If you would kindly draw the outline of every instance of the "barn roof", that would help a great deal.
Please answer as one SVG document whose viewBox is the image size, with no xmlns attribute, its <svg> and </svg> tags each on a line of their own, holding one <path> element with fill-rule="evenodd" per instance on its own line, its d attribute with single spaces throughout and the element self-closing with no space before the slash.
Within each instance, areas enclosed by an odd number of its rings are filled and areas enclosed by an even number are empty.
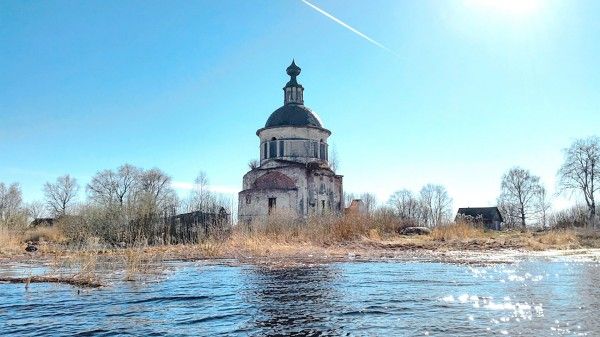
<svg viewBox="0 0 600 337">
<path fill-rule="evenodd" d="M 502 223 L 504 221 L 498 207 L 475 207 L 473 208 L 469 207 L 467 208 L 459 208 L 457 215 L 469 216 L 474 218 L 481 217 L 484 222 L 498 220 Z"/>
</svg>

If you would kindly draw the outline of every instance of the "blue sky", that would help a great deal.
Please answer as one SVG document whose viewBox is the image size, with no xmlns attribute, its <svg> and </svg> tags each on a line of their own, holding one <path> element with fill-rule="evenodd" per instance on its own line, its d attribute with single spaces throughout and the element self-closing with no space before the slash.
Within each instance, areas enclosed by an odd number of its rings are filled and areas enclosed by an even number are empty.
<svg viewBox="0 0 600 337">
<path fill-rule="evenodd" d="M 239 191 L 248 161 L 258 157 L 258 139 L 254 133 L 282 103 L 282 88 L 288 79 L 284 72 L 293 57 L 303 70 L 299 80 L 305 87 L 305 104 L 317 112 L 333 135 L 330 139 L 338 154 L 347 192 L 375 192 L 382 201 L 394 190 L 405 188 L 417 191 L 428 182 L 446 185 L 457 207 L 494 205 L 502 173 L 517 164 L 540 176 L 551 192 L 555 190 L 555 174 L 562 161 L 562 150 L 577 138 L 600 134 L 600 1 L 483 0 L 445 1 L 382 1 L 315 0 L 310 2 L 391 50 L 381 48 L 300 1 L 1 1 L 0 11 L 0 182 L 20 182 L 26 200 L 42 199 L 42 184 L 68 172 L 83 185 L 99 170 L 129 163 L 146 168 L 157 167 L 171 175 L 182 196 L 200 169 L 206 171 L 215 190 Z M 557 197 L 555 205 L 564 205 L 569 202 Z"/>
</svg>

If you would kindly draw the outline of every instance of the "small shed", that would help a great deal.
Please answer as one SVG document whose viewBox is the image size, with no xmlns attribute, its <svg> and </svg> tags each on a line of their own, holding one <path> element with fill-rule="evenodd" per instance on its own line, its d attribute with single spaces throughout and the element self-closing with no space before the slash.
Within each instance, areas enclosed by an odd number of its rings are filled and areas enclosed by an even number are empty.
<svg viewBox="0 0 600 337">
<path fill-rule="evenodd" d="M 464 220 L 482 224 L 485 228 L 495 230 L 500 230 L 504 221 L 498 207 L 477 207 L 473 208 L 469 207 L 467 208 L 459 208 L 456 216 L 455 221 Z"/>
</svg>

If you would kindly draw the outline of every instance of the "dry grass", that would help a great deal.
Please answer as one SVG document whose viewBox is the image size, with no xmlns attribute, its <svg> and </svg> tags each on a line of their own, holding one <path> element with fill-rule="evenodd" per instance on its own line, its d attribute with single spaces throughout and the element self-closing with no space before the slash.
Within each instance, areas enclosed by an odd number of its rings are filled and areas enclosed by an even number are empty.
<svg viewBox="0 0 600 337">
<path fill-rule="evenodd" d="M 27 242 L 42 243 L 48 243 L 63 244 L 67 242 L 66 236 L 56 227 L 38 227 L 36 228 L 21 230 L 16 230 L 0 229 L 0 254 L 12 254 L 23 253 L 26 246 Z"/>
<path fill-rule="evenodd" d="M 197 248 L 202 256 L 205 257 L 211 258 L 218 257 L 222 254 L 222 243 L 221 241 L 213 240 L 205 240 L 197 245 Z"/>
<path fill-rule="evenodd" d="M 57 227 L 37 227 L 32 229 L 26 230 L 23 235 L 23 241 L 28 242 L 50 242 L 59 244 L 67 242 L 67 238 L 61 230 Z"/>
<path fill-rule="evenodd" d="M 600 247 L 600 232 L 590 231 L 583 233 L 572 230 L 552 230 L 543 232 L 521 231 L 488 231 L 467 223 L 458 223 L 434 228 L 430 235 L 403 236 L 397 233 L 406 225 L 387 214 L 378 214 L 370 217 L 357 215 L 341 217 L 323 216 L 310 218 L 305 221 L 295 221 L 284 214 L 277 214 L 262 222 L 249 226 L 238 225 L 225 237 L 206 237 L 197 244 L 150 246 L 140 244 L 127 248 L 116 248 L 105 245 L 98 238 L 91 238 L 79 246 L 67 245 L 61 231 L 57 228 L 39 228 L 21 232 L 0 231 L 0 255 L 25 256 L 24 248 L 27 241 L 41 241 L 38 256 L 59 256 L 64 260 L 72 255 L 70 270 L 75 271 L 77 276 L 90 279 L 99 276 L 98 270 L 105 268 L 106 261 L 110 259 L 112 265 L 106 268 L 124 272 L 125 279 L 133 280 L 142 275 L 154 273 L 153 268 L 166 259 L 180 259 L 184 260 L 226 258 L 241 259 L 259 257 L 275 260 L 279 258 L 309 258 L 321 256 L 345 256 L 356 253 L 365 256 L 387 255 L 406 250 L 420 250 L 491 251 L 501 249 L 523 249 L 528 250 L 569 249 L 583 247 Z"/>
<path fill-rule="evenodd" d="M 572 249 L 581 247 L 581 243 L 576 232 L 571 230 L 558 229 L 560 230 L 552 230 L 540 233 L 536 233 L 529 238 L 528 243 L 528 248 L 534 250 L 557 249 Z"/>
<path fill-rule="evenodd" d="M 78 262 L 79 266 L 79 270 L 76 275 L 83 278 L 87 278 L 92 279 L 96 277 L 96 273 L 98 269 L 98 255 L 95 251 L 87 252 L 88 251 L 78 254 L 79 261 Z"/>
<path fill-rule="evenodd" d="M 4 229 L 0 228 L 0 254 L 10 255 L 18 252 L 22 252 L 24 248 L 22 241 L 22 234 L 17 231 Z"/>
<path fill-rule="evenodd" d="M 303 244 L 297 240 L 291 240 L 291 236 L 285 236 L 281 235 L 277 237 L 270 236 L 262 234 L 242 232 L 235 232 L 225 243 L 227 253 L 235 252 L 234 253 L 243 256 L 265 256 L 275 254 L 284 254 L 298 249 Z"/>
<path fill-rule="evenodd" d="M 138 278 L 153 274 L 159 271 L 155 267 L 160 265 L 163 260 L 163 253 L 159 250 L 149 249 L 141 245 L 135 247 L 124 249 L 123 254 L 120 255 L 122 259 L 122 263 L 125 273 L 125 280 L 130 281 L 138 280 Z"/>
<path fill-rule="evenodd" d="M 484 230 L 480 228 L 477 228 L 472 225 L 467 223 L 462 223 L 461 222 L 452 224 L 433 228 L 431 235 L 433 240 L 441 241 L 464 240 L 483 238 L 486 237 Z"/>
</svg>

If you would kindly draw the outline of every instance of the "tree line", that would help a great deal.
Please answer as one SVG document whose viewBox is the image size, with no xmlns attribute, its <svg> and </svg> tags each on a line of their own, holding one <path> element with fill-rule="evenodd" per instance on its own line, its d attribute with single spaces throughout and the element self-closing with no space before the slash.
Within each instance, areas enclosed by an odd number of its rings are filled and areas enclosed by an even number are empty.
<svg viewBox="0 0 600 337">
<path fill-rule="evenodd" d="M 581 207 L 577 206 L 573 209 L 550 214 L 551 207 L 546 190 L 538 177 L 526 169 L 518 167 L 512 168 L 503 176 L 501 186 L 502 192 L 498 199 L 498 205 L 508 226 L 525 228 L 529 223 L 536 223 L 544 227 L 549 225 L 550 215 L 552 216 L 553 225 L 565 226 L 570 224 L 595 228 L 599 225 L 597 211 L 596 198 L 600 192 L 600 137 L 590 137 L 589 138 L 579 139 L 572 143 L 570 147 L 564 150 L 564 158 L 563 163 L 557 172 L 557 194 L 564 194 L 577 197 L 584 202 L 586 217 L 582 219 L 581 212 Z"/>
<path fill-rule="evenodd" d="M 445 224 L 451 221 L 453 201 L 444 185 L 434 184 L 427 184 L 421 188 L 420 192 L 416 194 L 406 188 L 393 193 L 388 200 L 386 205 L 378 205 L 377 199 L 375 195 L 371 193 L 365 193 L 358 195 L 351 193 L 345 195 L 345 201 L 347 208 L 353 199 L 359 199 L 363 202 L 366 214 L 391 215 L 397 217 L 405 226 L 422 226 L 433 227 Z"/>
<path fill-rule="evenodd" d="M 497 199 L 497 205 L 504 219 L 504 223 L 507 228 L 524 228 L 534 225 L 542 227 L 561 226 L 597 227 L 599 223 L 596 200 L 600 191 L 600 137 L 590 137 L 574 141 L 569 148 L 564 150 L 564 161 L 557 173 L 557 194 L 564 194 L 577 197 L 586 204 L 551 213 L 550 197 L 540 178 L 527 169 L 517 166 L 511 168 L 502 176 L 500 184 L 501 192 Z M 369 192 L 358 196 L 365 203 L 368 213 L 379 212 L 392 213 L 407 225 L 432 227 L 451 222 L 453 213 L 452 199 L 443 185 L 427 184 L 417 193 L 404 189 L 393 193 L 384 206 L 378 208 L 375 196 Z M 346 204 L 357 197 L 349 193 L 346 197 Z"/>
<path fill-rule="evenodd" d="M 122 242 L 129 243 L 155 235 L 157 224 L 163 223 L 165 218 L 171 217 L 178 213 L 199 211 L 217 213 L 222 207 L 231 214 L 231 199 L 213 192 L 209 190 L 208 179 L 204 172 L 199 173 L 187 198 L 179 199 L 171 185 L 172 181 L 171 177 L 156 167 L 147 170 L 128 164 L 124 164 L 115 169 L 99 170 L 84 187 L 86 198 L 82 202 L 78 197 L 82 189 L 77 180 L 69 174 L 58 177 L 55 181 L 44 183 L 43 188 L 44 201 L 35 201 L 25 204 L 22 199 L 22 193 L 18 183 L 7 185 L 0 182 L 0 228 L 25 228 L 32 219 L 48 218 L 58 221 L 72 238 L 82 240 L 88 237 L 99 237 L 111 243 Z"/>
<path fill-rule="evenodd" d="M 230 214 L 232 199 L 209 191 L 207 175 L 201 171 L 196 178 L 194 187 L 186 198 L 180 199 L 171 186 L 171 176 L 156 168 L 146 170 L 129 164 L 124 164 L 115 169 L 107 169 L 97 172 L 84 187 L 87 198 L 82 202 L 78 197 L 81 192 L 81 187 L 75 178 L 67 174 L 43 185 L 44 200 L 24 203 L 19 183 L 6 184 L 0 181 L 0 228 L 25 228 L 31 219 L 47 217 L 62 219 L 71 235 L 93 235 L 115 242 L 131 242 L 151 235 L 154 227 L 161 219 L 179 213 L 196 211 L 207 212 L 217 212 L 220 207 L 225 207 Z M 524 168 L 514 166 L 501 177 L 501 193 L 496 201 L 508 227 L 525 227 L 536 224 L 541 226 L 554 225 L 599 227 L 596 201 L 600 188 L 600 137 L 590 137 L 574 141 L 564 152 L 564 160 L 557 172 L 558 193 L 575 196 L 584 201 L 583 206 L 552 213 L 548 194 L 539 177 Z M 427 184 L 417 194 L 405 189 L 396 192 L 388 199 L 386 207 L 378 207 L 374 194 L 368 193 L 359 196 L 365 204 L 368 213 L 387 212 L 412 225 L 437 226 L 452 221 L 452 199 L 444 186 L 435 184 Z M 345 198 L 347 203 L 357 197 L 349 193 Z"/>
</svg>

